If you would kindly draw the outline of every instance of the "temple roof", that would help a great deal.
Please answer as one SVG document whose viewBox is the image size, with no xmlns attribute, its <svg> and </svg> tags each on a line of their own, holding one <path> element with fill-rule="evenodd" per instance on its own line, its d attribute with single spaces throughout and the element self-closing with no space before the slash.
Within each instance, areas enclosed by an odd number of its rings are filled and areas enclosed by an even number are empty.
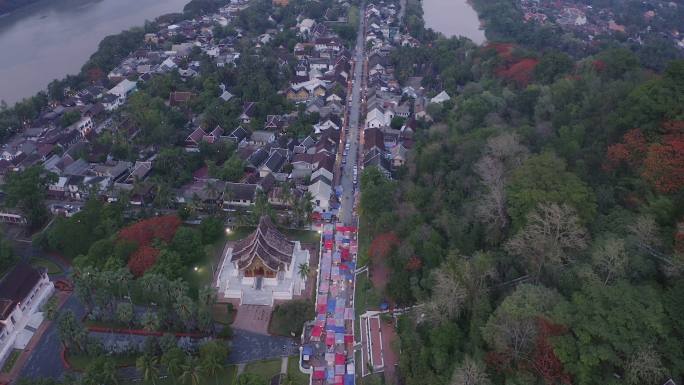
<svg viewBox="0 0 684 385">
<path fill-rule="evenodd" d="M 294 243 L 290 241 L 281 233 L 276 228 L 268 216 L 262 216 L 256 230 L 247 237 L 237 242 L 233 249 L 231 261 L 236 262 L 240 270 L 247 268 L 251 265 L 255 257 L 258 257 L 264 264 L 268 268 L 275 271 L 286 268 L 292 261 L 292 257 L 294 249 Z"/>
</svg>

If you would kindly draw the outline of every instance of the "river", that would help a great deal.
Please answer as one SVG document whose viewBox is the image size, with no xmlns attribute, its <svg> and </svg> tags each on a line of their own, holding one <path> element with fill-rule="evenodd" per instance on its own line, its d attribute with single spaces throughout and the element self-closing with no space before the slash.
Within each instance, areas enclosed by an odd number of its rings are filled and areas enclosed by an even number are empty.
<svg viewBox="0 0 684 385">
<path fill-rule="evenodd" d="M 424 19 L 427 27 L 443 34 L 448 37 L 455 36 L 463 36 L 468 38 L 477 44 L 483 44 L 486 40 L 484 31 L 480 27 L 480 22 L 476 12 L 466 0 L 423 0 Z"/>
<path fill-rule="evenodd" d="M 0 18 L 0 99 L 10 104 L 46 88 L 47 84 L 53 80 L 71 74 L 78 73 L 81 67 L 96 50 L 99 42 L 107 35 L 115 34 L 134 26 L 144 25 L 145 20 L 152 20 L 161 15 L 174 12 L 180 12 L 189 0 L 41 0 Z"/>
</svg>

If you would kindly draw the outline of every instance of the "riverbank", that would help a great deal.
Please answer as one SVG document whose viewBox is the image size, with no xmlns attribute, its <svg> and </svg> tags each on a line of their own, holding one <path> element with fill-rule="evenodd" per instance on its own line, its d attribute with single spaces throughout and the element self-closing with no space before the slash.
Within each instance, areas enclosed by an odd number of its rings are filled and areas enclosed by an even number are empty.
<svg viewBox="0 0 684 385">
<path fill-rule="evenodd" d="M 154 0 L 53 0 L 32 2 L 0 18 L 0 48 L 12 55 L 0 55 L 0 99 L 11 105 L 42 90 L 54 79 L 61 79 L 70 74 L 78 74 L 83 65 L 97 49 L 104 38 L 138 26 L 143 26 L 161 15 L 182 11 L 188 0 L 167 0 L 162 2 Z"/>
</svg>

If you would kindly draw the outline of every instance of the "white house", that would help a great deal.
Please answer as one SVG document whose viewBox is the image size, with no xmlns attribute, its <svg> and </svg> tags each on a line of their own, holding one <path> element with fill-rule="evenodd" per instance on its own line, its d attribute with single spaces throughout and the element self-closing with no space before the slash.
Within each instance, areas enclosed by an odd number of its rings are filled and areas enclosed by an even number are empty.
<svg viewBox="0 0 684 385">
<path fill-rule="evenodd" d="M 107 98 L 105 94 L 105 99 L 103 102 L 105 105 L 107 110 L 110 111 L 115 109 L 124 104 L 128 96 L 132 93 L 136 91 L 137 87 L 137 83 L 128 79 L 124 79 L 114 87 L 108 91 L 108 95 L 113 95 L 113 97 Z"/>
<path fill-rule="evenodd" d="M 36 269 L 24 262 L 20 262 L 7 274 L 0 283 L 0 364 L 3 364 L 13 349 L 24 349 L 43 320 L 43 314 L 40 310 L 41 305 L 50 297 L 54 290 L 54 286 L 45 271 Z"/>
<path fill-rule="evenodd" d="M 312 201 L 315 205 L 314 210 L 320 212 L 327 212 L 330 208 L 330 199 L 332 192 L 332 185 L 331 181 L 324 176 L 319 174 L 316 178 L 312 178 L 313 183 L 308 186 L 308 191 L 312 197 Z"/>
<path fill-rule="evenodd" d="M 388 121 L 386 115 L 380 108 L 376 107 L 369 111 L 366 117 L 366 128 L 376 128 L 385 126 L 389 125 L 390 121 Z"/>
<path fill-rule="evenodd" d="M 315 24 L 315 21 L 307 18 L 302 20 L 299 24 L 299 32 L 302 34 L 306 34 L 310 33 L 311 30 Z"/>
</svg>

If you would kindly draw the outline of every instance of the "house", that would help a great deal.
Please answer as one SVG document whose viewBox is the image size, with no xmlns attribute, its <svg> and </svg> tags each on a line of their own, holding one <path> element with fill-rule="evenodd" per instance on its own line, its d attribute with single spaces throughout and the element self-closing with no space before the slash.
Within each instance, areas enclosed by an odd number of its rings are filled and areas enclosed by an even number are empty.
<svg viewBox="0 0 684 385">
<path fill-rule="evenodd" d="M 309 34 L 314 26 L 316 24 L 314 20 L 306 18 L 307 19 L 303 19 L 299 24 L 298 27 L 300 34 Z"/>
<path fill-rule="evenodd" d="M 267 115 L 266 122 L 264 128 L 264 130 L 271 131 L 280 131 L 285 126 L 286 120 L 282 115 Z"/>
<path fill-rule="evenodd" d="M 282 153 L 286 151 L 274 150 L 270 155 L 264 164 L 259 168 L 259 175 L 263 178 L 272 173 L 277 173 L 281 170 L 287 159 L 286 155 Z"/>
<path fill-rule="evenodd" d="M 246 102 L 248 103 L 244 103 L 242 112 L 239 118 L 243 124 L 247 124 L 251 122 L 251 120 L 255 113 L 256 108 L 256 103 L 252 102 Z"/>
<path fill-rule="evenodd" d="M 451 98 L 446 91 L 442 91 L 434 97 L 430 99 L 430 103 L 435 103 L 439 104 L 444 102 L 450 100 Z"/>
<path fill-rule="evenodd" d="M 239 126 L 231 132 L 226 138 L 231 141 L 237 144 L 241 143 L 244 140 L 249 137 L 250 133 L 249 131 L 241 126 Z"/>
<path fill-rule="evenodd" d="M 390 122 L 387 121 L 386 116 L 383 110 L 379 107 L 375 107 L 368 112 L 366 118 L 366 128 L 376 128 L 389 125 Z"/>
<path fill-rule="evenodd" d="M 313 98 L 325 96 L 328 86 L 328 82 L 320 79 L 313 79 L 311 80 L 291 85 L 286 94 L 287 99 L 296 102 L 302 102 Z"/>
<path fill-rule="evenodd" d="M 381 153 L 377 152 L 367 156 L 364 162 L 364 168 L 375 167 L 387 178 L 391 178 L 391 165 L 388 159 Z"/>
<path fill-rule="evenodd" d="M 195 94 L 191 92 L 177 91 L 172 91 L 169 96 L 169 105 L 173 107 L 174 106 L 179 106 L 187 104 L 195 95 Z"/>
<path fill-rule="evenodd" d="M 312 179 L 311 183 L 308 187 L 308 191 L 310 194 L 316 211 L 324 213 L 329 211 L 330 207 L 330 200 L 332 192 L 332 181 L 324 175 L 320 174 L 314 179 Z"/>
<path fill-rule="evenodd" d="M 13 349 L 24 349 L 43 320 L 43 314 L 40 309 L 43 303 L 47 301 L 54 291 L 54 286 L 44 269 L 37 269 L 22 261 L 7 273 L 0 283 L 0 364 L 3 364 Z"/>
<path fill-rule="evenodd" d="M 384 153 L 386 148 L 385 147 L 384 134 L 380 129 L 376 128 L 369 128 L 364 131 L 364 155 L 373 152 L 377 152 Z"/>
<path fill-rule="evenodd" d="M 252 133 L 250 140 L 251 143 L 260 146 L 264 146 L 274 142 L 276 137 L 275 133 L 268 131 L 257 130 Z"/>
<path fill-rule="evenodd" d="M 207 135 L 205 131 L 200 127 L 198 127 L 189 135 L 188 136 L 185 141 L 185 146 L 189 148 L 198 148 L 204 137 Z"/>
<path fill-rule="evenodd" d="M 255 204 L 258 187 L 258 184 L 235 183 L 229 182 L 225 184 L 222 197 L 224 209 L 238 206 L 242 207 L 249 206 Z"/>
<path fill-rule="evenodd" d="M 393 147 L 390 151 L 392 162 L 392 166 L 395 168 L 403 166 L 406 162 L 407 158 L 408 150 L 404 145 L 400 143 L 400 144 Z"/>
<path fill-rule="evenodd" d="M 246 168 L 249 170 L 257 170 L 267 159 L 269 155 L 268 151 L 267 151 L 262 148 L 258 148 L 249 155 L 246 159 Z"/>
<path fill-rule="evenodd" d="M 114 98 L 109 97 L 103 100 L 103 103 L 108 111 L 110 111 L 119 107 L 126 101 L 127 97 L 137 89 L 137 83 L 129 80 L 125 79 L 120 82 L 114 87 L 108 91 L 108 94 L 114 96 Z"/>
<path fill-rule="evenodd" d="M 224 84 L 221 84 L 220 87 L 222 92 L 220 96 L 219 97 L 222 101 L 227 102 L 231 100 L 234 96 L 234 95 L 229 92 Z"/>
</svg>

